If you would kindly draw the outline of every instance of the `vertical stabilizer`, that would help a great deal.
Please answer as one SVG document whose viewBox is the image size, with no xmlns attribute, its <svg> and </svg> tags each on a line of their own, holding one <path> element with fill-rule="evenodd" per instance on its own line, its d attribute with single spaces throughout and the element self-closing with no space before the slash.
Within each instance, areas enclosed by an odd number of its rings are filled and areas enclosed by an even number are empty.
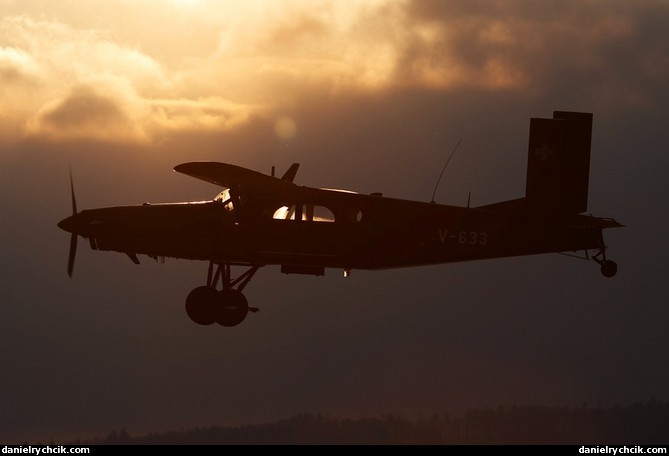
<svg viewBox="0 0 669 456">
<path fill-rule="evenodd" d="M 526 199 L 534 209 L 578 213 L 586 211 L 587 206 L 591 137 L 592 127 L 592 113 L 554 111 L 552 119 L 532 118 L 530 122 L 530 132 L 528 152 L 528 162 L 526 188 Z"/>
</svg>

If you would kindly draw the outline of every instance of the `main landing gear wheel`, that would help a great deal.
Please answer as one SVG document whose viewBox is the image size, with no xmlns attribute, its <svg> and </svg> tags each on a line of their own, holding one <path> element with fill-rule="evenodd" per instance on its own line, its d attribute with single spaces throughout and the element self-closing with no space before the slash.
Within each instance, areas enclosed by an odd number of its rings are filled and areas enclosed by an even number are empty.
<svg viewBox="0 0 669 456">
<path fill-rule="evenodd" d="M 217 311 L 216 321 L 219 325 L 227 327 L 232 327 L 241 323 L 247 316 L 249 309 L 247 300 L 243 294 L 237 290 L 231 289 L 218 292 L 219 296 L 219 307 Z"/>
<path fill-rule="evenodd" d="M 190 292 L 186 300 L 186 311 L 190 319 L 194 322 L 200 325 L 210 325 L 216 322 L 220 300 L 218 292 L 213 288 L 206 286 L 200 286 Z"/>
<path fill-rule="evenodd" d="M 244 321 L 249 311 L 258 312 L 257 308 L 248 306 L 248 301 L 242 293 L 243 289 L 248 283 L 259 268 L 259 266 L 253 266 L 234 280 L 231 277 L 231 265 L 217 263 L 215 275 L 213 270 L 214 262 L 210 262 L 206 286 L 197 287 L 190 292 L 186 300 L 186 312 L 191 320 L 200 325 L 209 325 L 216 323 L 225 327 L 233 327 Z M 218 291 L 217 286 L 220 278 L 223 290 Z"/>
</svg>

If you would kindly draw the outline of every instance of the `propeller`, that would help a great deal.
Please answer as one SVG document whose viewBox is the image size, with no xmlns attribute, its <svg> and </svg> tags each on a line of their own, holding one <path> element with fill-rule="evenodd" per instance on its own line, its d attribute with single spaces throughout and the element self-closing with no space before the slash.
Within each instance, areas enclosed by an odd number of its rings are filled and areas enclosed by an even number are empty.
<svg viewBox="0 0 669 456">
<path fill-rule="evenodd" d="M 67 269 L 68 275 L 71 279 L 75 260 L 76 255 L 77 243 L 77 239 L 78 235 L 74 231 L 71 235 L 69 253 Z M 76 200 L 73 181 L 72 172 L 70 168 L 70 177 L 71 195 L 73 216 L 77 214 L 77 209 Z"/>
</svg>

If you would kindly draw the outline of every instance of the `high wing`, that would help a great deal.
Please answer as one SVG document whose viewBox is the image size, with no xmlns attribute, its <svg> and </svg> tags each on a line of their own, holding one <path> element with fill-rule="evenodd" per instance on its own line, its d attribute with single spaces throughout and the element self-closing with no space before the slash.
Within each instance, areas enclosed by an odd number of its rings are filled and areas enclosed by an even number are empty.
<svg viewBox="0 0 669 456">
<path fill-rule="evenodd" d="M 284 175 L 281 179 L 263 174 L 259 172 L 233 165 L 224 163 L 204 161 L 192 162 L 177 165 L 173 170 L 188 175 L 225 188 L 251 190 L 262 192 L 273 192 L 279 190 L 284 190 L 288 187 L 293 186 L 292 182 L 297 172 L 299 164 L 295 162 Z"/>
</svg>

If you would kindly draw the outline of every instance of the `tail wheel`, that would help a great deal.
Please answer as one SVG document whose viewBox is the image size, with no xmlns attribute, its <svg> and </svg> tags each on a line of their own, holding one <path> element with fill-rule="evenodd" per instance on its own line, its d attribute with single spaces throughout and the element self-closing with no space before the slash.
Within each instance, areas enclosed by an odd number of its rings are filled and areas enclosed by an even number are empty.
<svg viewBox="0 0 669 456">
<path fill-rule="evenodd" d="M 246 317 L 249 311 L 248 302 L 244 295 L 237 290 L 231 289 L 219 291 L 217 314 L 215 319 L 217 323 L 222 326 L 229 327 L 235 326 L 241 323 Z"/>
<path fill-rule="evenodd" d="M 601 272 L 605 277 L 609 278 L 615 276 L 617 272 L 617 265 L 614 261 L 608 260 L 604 260 L 601 264 Z"/>
<path fill-rule="evenodd" d="M 216 322 L 217 313 L 220 303 L 218 293 L 215 289 L 205 286 L 201 286 L 192 290 L 187 297 L 185 306 L 187 314 L 192 321 L 200 325 L 210 325 Z"/>
<path fill-rule="evenodd" d="M 606 252 L 607 248 L 604 242 L 602 231 L 600 231 L 600 247 L 598 251 L 593 255 L 592 259 L 600 265 L 600 271 L 605 277 L 610 278 L 617 274 L 617 265 L 614 261 L 608 260 L 606 256 Z"/>
</svg>

